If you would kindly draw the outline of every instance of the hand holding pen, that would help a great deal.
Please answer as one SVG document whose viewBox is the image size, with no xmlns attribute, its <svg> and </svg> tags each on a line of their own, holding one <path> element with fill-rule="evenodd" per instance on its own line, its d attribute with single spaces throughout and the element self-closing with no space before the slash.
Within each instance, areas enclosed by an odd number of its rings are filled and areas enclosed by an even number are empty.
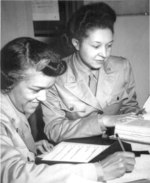
<svg viewBox="0 0 150 183">
<path fill-rule="evenodd" d="M 105 181 L 118 177 L 118 178 L 122 176 L 127 172 L 132 172 L 134 168 L 135 164 L 135 157 L 134 153 L 130 152 L 115 152 L 115 153 L 109 156 L 100 162 L 100 164 L 103 170 L 104 174 L 104 180 L 107 180 Z M 98 166 L 98 162 L 96 165 Z"/>
</svg>

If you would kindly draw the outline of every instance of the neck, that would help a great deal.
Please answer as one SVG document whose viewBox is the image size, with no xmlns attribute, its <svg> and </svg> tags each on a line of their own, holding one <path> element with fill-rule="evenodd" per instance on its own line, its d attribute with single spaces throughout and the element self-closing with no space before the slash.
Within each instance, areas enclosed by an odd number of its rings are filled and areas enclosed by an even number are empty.
<svg viewBox="0 0 150 183">
<path fill-rule="evenodd" d="M 86 71 L 87 70 L 91 71 L 93 69 L 89 67 L 90 66 L 86 64 L 81 58 L 79 54 L 80 53 L 76 53 L 76 55 L 78 62 L 81 66 L 83 69 L 84 67 Z"/>
</svg>

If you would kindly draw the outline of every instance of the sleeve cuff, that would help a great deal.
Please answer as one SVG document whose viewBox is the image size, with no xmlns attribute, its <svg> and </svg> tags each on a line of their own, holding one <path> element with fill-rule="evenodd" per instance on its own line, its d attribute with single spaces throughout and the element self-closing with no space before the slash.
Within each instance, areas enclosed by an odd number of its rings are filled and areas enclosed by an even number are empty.
<svg viewBox="0 0 150 183">
<path fill-rule="evenodd" d="M 104 182 L 105 183 L 106 182 L 104 178 L 104 173 L 102 167 L 100 163 L 95 163 L 95 166 L 97 174 L 97 181 Z"/>
<path fill-rule="evenodd" d="M 98 122 L 102 131 L 105 133 L 107 129 L 104 125 L 103 120 L 103 116 L 99 114 L 98 115 Z"/>
</svg>

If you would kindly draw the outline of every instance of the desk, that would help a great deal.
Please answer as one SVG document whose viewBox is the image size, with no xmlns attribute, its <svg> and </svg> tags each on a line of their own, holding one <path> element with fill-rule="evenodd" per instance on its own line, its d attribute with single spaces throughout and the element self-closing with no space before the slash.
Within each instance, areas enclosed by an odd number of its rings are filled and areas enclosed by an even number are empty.
<svg viewBox="0 0 150 183">
<path fill-rule="evenodd" d="M 142 155 L 141 157 L 137 157 L 136 159 L 137 163 L 135 167 L 135 171 L 131 172 L 133 173 L 128 173 L 124 176 L 121 178 L 110 181 L 107 182 L 110 183 L 128 183 L 126 182 L 135 183 L 150 183 L 150 155 Z M 102 136 L 96 136 L 94 137 L 82 138 L 66 140 L 72 142 L 89 143 L 94 144 L 109 145 L 113 144 L 115 141 L 114 139 L 110 139 L 109 137 L 102 138 Z M 131 142 L 127 142 L 131 144 L 133 151 L 138 151 L 148 150 L 150 153 L 150 146 L 148 145 L 136 143 Z M 144 171 L 146 180 L 142 178 L 142 173 L 143 173 Z M 142 167 L 142 162 L 144 163 L 144 167 Z M 135 179 L 137 178 L 137 180 L 136 181 L 132 181 L 135 180 Z M 143 180 L 138 180 L 138 179 L 142 179 Z"/>
</svg>

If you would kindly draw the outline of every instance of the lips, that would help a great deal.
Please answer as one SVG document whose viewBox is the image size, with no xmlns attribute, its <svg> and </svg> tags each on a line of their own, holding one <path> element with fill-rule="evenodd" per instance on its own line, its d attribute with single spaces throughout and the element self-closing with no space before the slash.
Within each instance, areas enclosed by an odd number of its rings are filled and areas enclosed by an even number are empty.
<svg viewBox="0 0 150 183">
<path fill-rule="evenodd" d="M 104 63 L 104 60 L 96 60 L 97 63 Z"/>
</svg>

